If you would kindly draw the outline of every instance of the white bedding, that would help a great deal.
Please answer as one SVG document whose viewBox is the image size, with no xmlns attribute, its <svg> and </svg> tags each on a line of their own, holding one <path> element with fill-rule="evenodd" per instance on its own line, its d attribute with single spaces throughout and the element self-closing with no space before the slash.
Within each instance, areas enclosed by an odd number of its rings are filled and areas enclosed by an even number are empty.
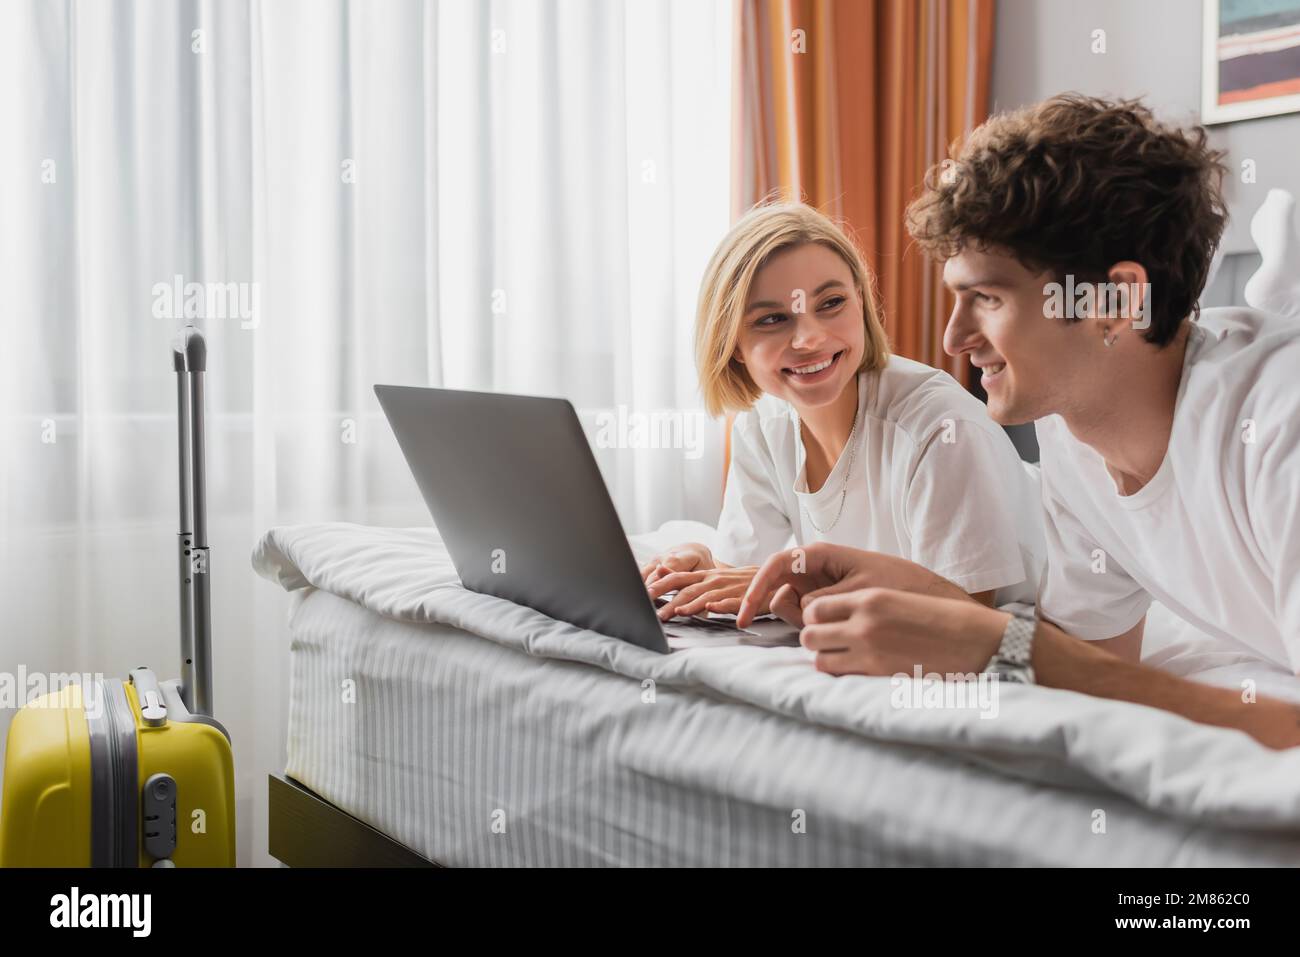
<svg viewBox="0 0 1300 957">
<path fill-rule="evenodd" d="M 652 705 L 644 701 L 641 683 L 585 664 L 537 657 L 449 626 L 395 621 L 324 591 L 304 587 L 293 594 L 287 774 L 359 818 L 429 858 L 451 866 L 696 865 L 1087 865 L 1115 867 L 1286 863 L 1297 854 L 1296 838 L 1196 824 L 1149 811 L 1114 793 L 1044 786 L 998 773 L 935 749 L 893 744 L 792 719 L 697 689 L 660 688 Z M 1105 834 L 1092 833 L 1097 811 L 1105 812 Z M 803 814 L 804 833 L 793 832 L 794 812 Z M 349 678 L 355 685 L 355 701 L 341 694 Z M 498 813 L 505 831 L 495 834 L 489 825 Z"/>
<path fill-rule="evenodd" d="M 970 787 L 985 798 L 997 790 L 1033 795 L 1039 808 L 1073 802 L 1087 811 L 1110 806 L 1097 800 L 1099 792 L 1115 794 L 1121 820 L 1144 819 L 1136 854 L 1112 854 L 1100 861 L 1086 820 L 1057 856 L 1059 862 L 1183 863 L 1214 860 L 1224 863 L 1300 862 L 1300 749 L 1278 753 L 1262 747 L 1242 733 L 1203 726 L 1153 709 L 1037 687 L 1000 687 L 999 716 L 988 720 L 972 709 L 899 709 L 890 705 L 890 679 L 826 676 L 813 670 L 808 653 L 798 648 L 704 647 L 660 655 L 548 618 L 529 609 L 462 589 L 433 529 L 384 529 L 334 524 L 272 528 L 255 549 L 254 566 L 267 578 L 307 596 L 298 609 L 342 619 L 346 605 L 321 600 L 309 590 L 320 589 L 364 609 L 374 627 L 389 627 L 374 616 L 397 620 L 418 642 L 465 642 L 464 631 L 531 658 L 582 663 L 576 674 L 643 681 L 650 679 L 682 700 L 696 698 L 780 717 L 760 722 L 788 744 L 792 734 L 804 743 L 795 751 L 765 751 L 765 735 L 733 726 L 727 753 L 743 754 L 751 772 L 811 748 L 814 741 L 850 742 L 862 752 L 863 769 L 902 756 L 901 767 L 941 755 L 942 775 L 930 779 L 928 787 Z M 1209 652 L 1197 636 L 1153 614 L 1148 660 L 1176 672 L 1230 685 L 1251 676 L 1263 692 L 1300 698 L 1296 680 L 1230 653 Z M 959 820 L 906 820 L 907 804 L 926 807 L 915 795 L 890 810 L 920 835 L 988 830 L 976 814 Z M 699 790 L 734 785 L 727 761 L 711 769 L 703 762 L 693 770 Z M 709 529 L 662 528 L 659 541 L 706 537 Z M 960 818 L 965 801 L 944 811 Z M 599 715 L 604 699 L 596 696 L 591 705 Z"/>
</svg>

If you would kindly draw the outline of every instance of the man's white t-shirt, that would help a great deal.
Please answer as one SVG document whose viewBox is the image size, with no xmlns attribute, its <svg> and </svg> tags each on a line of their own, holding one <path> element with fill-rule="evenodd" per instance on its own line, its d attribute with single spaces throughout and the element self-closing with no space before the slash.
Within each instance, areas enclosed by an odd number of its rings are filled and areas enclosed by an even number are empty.
<svg viewBox="0 0 1300 957">
<path fill-rule="evenodd" d="M 1061 416 L 1050 416 L 1036 423 L 1041 458 L 1048 559 L 1039 598 L 1039 614 L 1083 639 L 1107 639 L 1124 633 L 1142 619 L 1154 598 L 1212 637 L 1300 673 L 1300 322 L 1247 308 L 1205 309 L 1190 329 L 1168 450 L 1154 478 L 1134 495 L 1120 496 L 1100 454 L 1073 437 Z"/>
<path fill-rule="evenodd" d="M 990 419 L 984 406 L 946 373 L 907 359 L 892 356 L 884 370 L 859 374 L 856 448 L 850 471 L 848 445 L 820 489 L 809 493 L 805 473 L 805 451 L 795 408 L 783 400 L 766 395 L 735 420 L 729 473 L 714 556 L 725 564 L 754 565 L 786 547 L 824 541 L 885 553 L 917 562 L 972 593 L 1001 588 L 997 601 L 1033 601 L 1043 558 L 1042 526 L 1035 483 L 1003 430 Z"/>
</svg>

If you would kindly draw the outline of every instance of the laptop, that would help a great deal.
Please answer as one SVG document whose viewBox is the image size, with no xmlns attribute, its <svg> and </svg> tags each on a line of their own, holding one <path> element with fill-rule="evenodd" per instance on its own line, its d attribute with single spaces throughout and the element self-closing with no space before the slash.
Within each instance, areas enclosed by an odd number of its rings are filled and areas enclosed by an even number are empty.
<svg viewBox="0 0 1300 957">
<path fill-rule="evenodd" d="M 565 399 L 378 384 L 374 390 L 465 588 L 525 605 L 552 617 L 665 654 L 672 648 L 714 643 L 797 644 L 797 631 L 771 617 L 744 630 L 735 627 L 734 616 L 698 616 L 661 623 L 573 406 Z"/>
</svg>

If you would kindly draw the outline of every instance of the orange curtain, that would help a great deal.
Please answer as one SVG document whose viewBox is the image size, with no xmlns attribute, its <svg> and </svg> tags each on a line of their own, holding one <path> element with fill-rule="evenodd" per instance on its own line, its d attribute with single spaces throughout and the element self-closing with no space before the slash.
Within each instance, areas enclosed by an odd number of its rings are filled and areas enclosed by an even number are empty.
<svg viewBox="0 0 1300 957">
<path fill-rule="evenodd" d="M 886 326 L 895 352 L 949 371 L 960 383 L 969 384 L 969 364 L 948 358 L 942 351 L 942 331 L 953 302 L 941 282 L 941 270 L 912 247 L 903 222 L 904 208 L 916 193 L 926 169 L 946 157 L 948 145 L 987 118 L 995 0 L 736 0 L 732 219 L 777 188 L 847 222 L 878 279 Z"/>
</svg>

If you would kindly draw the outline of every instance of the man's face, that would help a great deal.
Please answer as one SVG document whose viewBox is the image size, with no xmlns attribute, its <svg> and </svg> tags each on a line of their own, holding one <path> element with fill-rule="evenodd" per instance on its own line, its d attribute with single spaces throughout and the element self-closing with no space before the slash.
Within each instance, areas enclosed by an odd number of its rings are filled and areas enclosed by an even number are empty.
<svg viewBox="0 0 1300 957">
<path fill-rule="evenodd" d="M 771 257 L 755 275 L 738 336 L 737 352 L 754 382 L 764 392 L 785 399 L 798 408 L 820 407 L 835 401 L 855 375 L 865 349 L 863 305 L 856 292 L 849 267 L 837 252 L 815 242 L 784 249 Z"/>
<path fill-rule="evenodd" d="M 980 371 L 991 417 L 1001 424 L 1018 424 L 1077 408 L 1096 384 L 1089 379 L 1088 370 L 1096 371 L 1096 348 L 1102 343 L 1099 335 L 1093 336 L 1094 321 L 1069 322 L 1049 317 L 1046 306 L 1049 297 L 1043 288 L 1056 280 L 1052 272 L 1033 273 L 1008 254 L 967 248 L 946 262 L 942 277 L 957 299 L 944 334 L 944 350 L 950 355 L 968 354 L 973 365 Z"/>
</svg>

